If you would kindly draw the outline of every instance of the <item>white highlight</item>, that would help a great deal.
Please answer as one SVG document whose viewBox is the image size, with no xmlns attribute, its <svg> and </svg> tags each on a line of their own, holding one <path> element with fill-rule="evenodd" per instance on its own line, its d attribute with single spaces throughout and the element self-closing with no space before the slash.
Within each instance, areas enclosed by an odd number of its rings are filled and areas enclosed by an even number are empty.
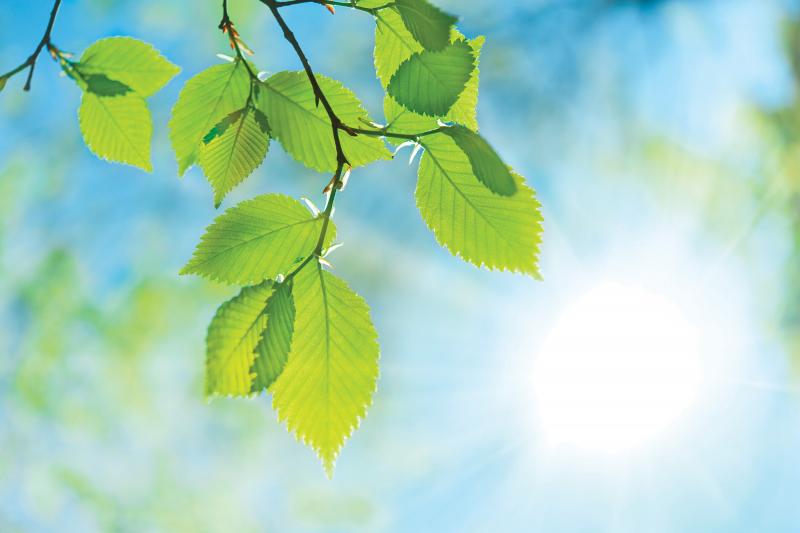
<svg viewBox="0 0 800 533">
<path fill-rule="evenodd" d="M 662 296 L 634 287 L 608 283 L 591 290 L 564 313 L 544 343 L 534 369 L 534 383 L 539 417 L 548 438 L 555 444 L 570 444 L 578 447 L 612 452 L 625 450 L 640 444 L 670 425 L 694 402 L 701 383 L 701 366 L 696 328 L 686 320 L 676 305 Z"/>
</svg>

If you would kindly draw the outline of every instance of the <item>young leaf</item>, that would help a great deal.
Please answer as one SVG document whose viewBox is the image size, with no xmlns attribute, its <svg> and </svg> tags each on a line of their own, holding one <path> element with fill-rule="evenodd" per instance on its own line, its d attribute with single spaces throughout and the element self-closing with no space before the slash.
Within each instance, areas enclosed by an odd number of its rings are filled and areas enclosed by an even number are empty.
<svg viewBox="0 0 800 533">
<path fill-rule="evenodd" d="M 304 72 L 279 72 L 264 82 L 264 110 L 269 119 L 273 135 L 293 158 L 308 167 L 321 172 L 333 172 L 337 166 L 335 145 L 332 136 L 332 125 L 322 105 L 318 106 L 310 84 Z M 335 80 L 317 74 L 317 80 L 336 114 L 346 124 L 357 127 L 363 120 L 371 120 L 355 95 Z M 350 163 L 354 167 L 391 157 L 383 141 L 378 138 L 362 135 L 354 137 L 343 133 L 340 136 L 342 147 Z"/>
<path fill-rule="evenodd" d="M 250 92 L 250 78 L 243 62 L 238 60 L 233 62 L 213 66 L 201 72 L 186 82 L 172 111 L 172 115 L 169 123 L 170 139 L 178 161 L 180 176 L 196 161 L 203 139 L 216 124 L 231 113 L 244 107 Z"/>
<path fill-rule="evenodd" d="M 78 112 L 80 129 L 86 144 L 92 152 L 101 158 L 138 167 L 148 171 L 152 170 L 150 151 L 152 124 L 150 113 L 143 98 L 135 93 L 111 97 L 102 97 L 90 92 L 84 92 Z"/>
<path fill-rule="evenodd" d="M 437 52 L 425 51 L 413 55 L 401 65 L 392 77 L 387 87 L 387 92 L 401 105 L 416 113 L 432 116 L 445 116 L 465 89 L 475 67 L 475 58 L 469 45 L 464 41 L 458 41 Z"/>
<path fill-rule="evenodd" d="M 245 396 L 250 394 L 254 375 L 251 370 L 255 356 L 255 349 L 262 334 L 269 324 L 268 316 L 264 311 L 267 301 L 274 292 L 273 281 L 266 281 L 258 285 L 243 288 L 239 294 L 219 307 L 209 326 L 206 341 L 207 349 L 205 391 L 207 396 L 218 395 Z"/>
<path fill-rule="evenodd" d="M 182 269 L 181 274 L 194 274 L 233 284 L 247 285 L 275 278 L 280 274 L 284 274 L 314 251 L 322 227 L 323 219 L 312 216 L 303 204 L 289 197 L 277 194 L 266 194 L 241 203 L 219 216 L 207 229 L 188 264 Z M 331 221 L 326 237 L 326 246 L 335 238 L 335 227 Z"/>
<path fill-rule="evenodd" d="M 482 36 L 468 41 L 476 59 L 476 66 L 464 90 L 450 110 L 443 118 L 446 121 L 461 124 L 474 131 L 478 131 L 478 124 L 476 114 L 479 86 L 479 70 L 477 66 L 481 50 L 485 40 Z M 409 110 L 397 103 L 392 97 L 387 94 L 384 99 L 384 115 L 390 130 L 397 133 L 412 134 L 437 128 L 437 118 L 422 115 Z M 462 35 L 454 29 L 453 34 L 453 39 L 463 39 Z M 403 141 L 386 137 L 388 141 L 397 144 Z"/>
<path fill-rule="evenodd" d="M 267 303 L 265 312 L 268 318 L 267 328 L 263 332 L 255 351 L 256 357 L 252 367 L 256 377 L 252 384 L 252 392 L 259 392 L 269 388 L 282 372 L 287 360 L 293 336 L 295 316 L 295 307 L 292 294 L 292 282 L 277 284 L 274 292 Z"/>
<path fill-rule="evenodd" d="M 75 67 L 84 75 L 101 75 L 121 83 L 137 92 L 145 98 L 157 92 L 176 75 L 180 72 L 180 68 L 165 59 L 152 45 L 130 37 L 111 37 L 96 41 L 84 51 L 79 62 Z"/>
<path fill-rule="evenodd" d="M 299 272 L 293 281 L 293 293 L 296 310 L 294 337 L 286 366 L 272 387 L 273 405 L 282 421 L 286 421 L 290 431 L 316 451 L 327 472 L 331 477 L 335 460 L 345 441 L 359 424 L 372 400 L 377 383 L 379 350 L 376 332 L 371 322 L 367 304 L 341 280 L 323 269 L 318 262 L 312 262 Z"/>
<path fill-rule="evenodd" d="M 395 0 L 395 6 L 408 30 L 423 47 L 429 50 L 436 51 L 441 50 L 449 43 L 450 31 L 451 26 L 456 22 L 457 18 L 442 11 L 425 0 Z"/>
<path fill-rule="evenodd" d="M 515 180 L 510 170 L 495 151 L 482 136 L 460 125 L 443 129 L 443 133 L 451 137 L 468 158 L 471 164 L 473 172 L 477 179 L 493 192 L 503 196 L 512 196 L 517 190 Z"/>
<path fill-rule="evenodd" d="M 456 255 L 473 264 L 493 269 L 527 273 L 539 279 L 538 256 L 542 230 L 542 219 L 534 192 L 526 186 L 520 176 L 513 174 L 518 191 L 511 196 L 500 196 L 493 193 L 476 179 L 469 159 L 450 136 L 441 133 L 424 137 L 421 141 L 425 149 L 419 168 L 416 200 L 422 216 L 440 244 Z"/>
<path fill-rule="evenodd" d="M 229 115 L 216 125 L 204 139 L 199 151 L 198 163 L 214 190 L 214 203 L 217 208 L 227 193 L 251 174 L 263 161 L 268 151 L 269 139 L 267 120 L 261 111 L 252 105 Z"/>
</svg>

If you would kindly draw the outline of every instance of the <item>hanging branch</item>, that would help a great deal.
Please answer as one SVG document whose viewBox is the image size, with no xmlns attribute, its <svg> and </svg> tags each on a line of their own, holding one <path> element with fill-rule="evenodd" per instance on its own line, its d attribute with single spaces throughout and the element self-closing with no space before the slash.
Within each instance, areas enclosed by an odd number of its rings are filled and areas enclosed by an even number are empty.
<svg viewBox="0 0 800 533">
<path fill-rule="evenodd" d="M 51 34 L 61 2 L 61 0 L 55 0 L 50 14 L 48 23 L 44 34 L 34 51 L 24 62 L 10 71 L 0 76 L 0 89 L 8 79 L 27 68 L 29 69 L 26 81 L 23 90 L 30 91 L 32 79 L 37 60 L 43 48 L 47 47 L 51 51 L 55 49 L 51 42 Z"/>
</svg>

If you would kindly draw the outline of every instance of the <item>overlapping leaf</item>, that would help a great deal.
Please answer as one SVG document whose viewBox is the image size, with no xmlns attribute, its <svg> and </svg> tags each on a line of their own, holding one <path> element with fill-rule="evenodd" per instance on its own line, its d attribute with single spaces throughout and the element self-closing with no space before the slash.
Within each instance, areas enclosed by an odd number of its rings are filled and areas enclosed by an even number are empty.
<svg viewBox="0 0 800 533">
<path fill-rule="evenodd" d="M 186 82 L 172 111 L 172 115 L 169 123 L 170 139 L 178 161 L 179 174 L 183 174 L 197 159 L 203 139 L 216 124 L 232 113 L 245 107 L 250 91 L 250 78 L 245 65 L 241 60 L 213 66 L 201 72 Z"/>
<path fill-rule="evenodd" d="M 379 350 L 376 333 L 370 319 L 368 307 L 362 298 L 356 294 L 341 280 L 326 271 L 316 262 L 312 262 L 299 272 L 294 281 L 293 293 L 296 310 L 294 337 L 286 366 L 272 387 L 273 405 L 282 421 L 286 421 L 290 431 L 316 451 L 328 474 L 332 475 L 335 460 L 345 441 L 359 424 L 372 400 L 377 383 Z"/>
<path fill-rule="evenodd" d="M 162 56 L 152 45 L 130 37 L 111 37 L 98 40 L 84 51 L 76 68 L 86 76 L 100 75 L 123 84 L 146 98 L 157 92 L 181 70 Z"/>
<path fill-rule="evenodd" d="M 512 196 L 501 196 L 493 193 L 476 178 L 470 160 L 450 136 L 441 133 L 425 137 L 422 141 L 425 151 L 420 163 L 416 199 L 423 218 L 439 242 L 453 253 L 476 265 L 495 269 L 522 272 L 539 278 L 538 257 L 542 229 L 539 205 L 532 190 L 525 185 L 521 177 L 513 173 L 517 190 Z"/>
<path fill-rule="evenodd" d="M 293 298 L 291 281 L 277 285 L 267 304 L 265 311 L 268 318 L 268 323 L 255 349 L 256 356 L 253 366 L 255 377 L 252 384 L 252 392 L 259 392 L 269 388 L 282 372 L 287 360 L 293 336 L 295 316 L 295 306 Z"/>
<path fill-rule="evenodd" d="M 309 81 L 304 72 L 279 72 L 264 82 L 264 109 L 269 120 L 273 136 L 279 140 L 286 151 L 296 160 L 308 167 L 323 172 L 333 172 L 337 165 L 331 122 L 322 105 L 318 106 Z M 356 96 L 337 81 L 318 75 L 317 80 L 335 112 L 344 123 L 356 127 L 369 118 Z M 342 133 L 341 138 L 342 147 L 351 165 L 355 167 L 391 157 L 382 140 L 374 137 L 360 135 L 355 137 Z"/>
<path fill-rule="evenodd" d="M 314 251 L 322 227 L 323 219 L 312 215 L 301 203 L 287 196 L 276 194 L 266 194 L 241 203 L 219 216 L 207 229 L 188 264 L 182 269 L 181 274 L 195 274 L 228 283 L 246 285 L 257 283 L 286 273 Z M 326 237 L 325 246 L 331 243 L 335 236 L 335 227 L 331 221 Z"/>
<path fill-rule="evenodd" d="M 431 4 L 426 0 L 395 0 L 395 7 L 400 15 L 407 29 L 424 48 L 434 51 L 441 50 L 449 43 L 450 31 L 451 26 L 457 21 L 456 17 L 449 15 Z"/>
<path fill-rule="evenodd" d="M 457 125 L 443 130 L 444 134 L 452 138 L 471 163 L 472 170 L 477 179 L 493 192 L 505 196 L 512 196 L 517 190 L 514 177 L 508 167 L 495 151 L 481 135 L 462 126 Z"/>
</svg>

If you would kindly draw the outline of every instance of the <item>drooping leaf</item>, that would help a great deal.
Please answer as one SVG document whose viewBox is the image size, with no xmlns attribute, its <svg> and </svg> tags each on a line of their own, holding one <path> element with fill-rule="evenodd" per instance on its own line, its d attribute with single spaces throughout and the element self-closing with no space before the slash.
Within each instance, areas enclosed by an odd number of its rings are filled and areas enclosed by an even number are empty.
<svg viewBox="0 0 800 533">
<path fill-rule="evenodd" d="M 222 214 L 208 227 L 191 259 L 182 270 L 180 274 L 193 274 L 233 284 L 248 285 L 275 278 L 280 274 L 285 274 L 314 251 L 322 226 L 323 218 L 312 216 L 303 204 L 287 196 L 276 194 L 266 194 L 241 203 Z M 326 246 L 335 238 L 335 226 L 331 223 L 326 235 Z"/>
<path fill-rule="evenodd" d="M 269 388 L 282 372 L 287 360 L 293 336 L 295 316 L 295 307 L 292 292 L 292 282 L 285 282 L 277 285 L 273 294 L 267 303 L 265 312 L 268 318 L 267 326 L 264 330 L 255 350 L 256 357 L 253 366 L 255 377 L 252 386 L 252 392 L 259 392 Z"/>
<path fill-rule="evenodd" d="M 468 41 L 476 59 L 476 67 L 459 98 L 447 114 L 443 118 L 443 120 L 463 125 L 474 131 L 478 131 L 478 125 L 476 113 L 479 87 L 479 76 L 478 61 L 483 44 L 485 40 L 482 36 Z M 384 113 L 389 129 L 395 133 L 412 134 L 430 130 L 437 127 L 437 119 L 433 117 L 422 115 L 409 110 L 397 103 L 388 93 L 384 99 Z M 457 40 L 464 37 L 454 29 L 452 39 Z M 398 145 L 403 140 L 386 137 L 388 141 Z"/>
<path fill-rule="evenodd" d="M 538 256 L 542 233 L 540 207 L 533 190 L 526 186 L 522 178 L 514 173 L 517 190 L 512 196 L 501 196 L 493 193 L 476 178 L 470 160 L 450 136 L 441 133 L 422 138 L 425 151 L 420 163 L 416 199 L 422 216 L 439 243 L 456 255 L 473 264 L 493 269 L 527 273 L 539 279 Z"/>
<path fill-rule="evenodd" d="M 400 104 L 410 110 L 420 114 L 440 117 L 445 116 L 459 98 L 471 76 L 475 66 L 475 59 L 471 47 L 464 41 L 456 41 L 440 51 L 425 51 L 414 54 L 401 65 L 392 77 L 387 87 L 387 92 Z"/>
<path fill-rule="evenodd" d="M 264 82 L 265 90 L 263 95 L 264 109 L 269 119 L 273 135 L 293 158 L 308 167 L 321 172 L 334 172 L 337 164 L 331 122 L 322 105 L 317 106 L 311 85 L 304 72 L 279 72 Z M 369 120 L 368 115 L 355 95 L 335 80 L 317 74 L 317 80 L 336 114 L 344 123 L 353 127 L 362 127 L 361 120 Z M 341 131 L 340 136 L 343 149 L 351 165 L 355 167 L 392 157 L 381 139 L 364 135 L 351 136 Z"/>
<path fill-rule="evenodd" d="M 130 87 L 123 83 L 109 78 L 103 74 L 89 74 L 82 77 L 85 84 L 85 90 L 93 93 L 98 96 L 121 96 L 133 91 Z"/>
<path fill-rule="evenodd" d="M 209 326 L 206 341 L 207 349 L 205 391 L 207 396 L 215 395 L 245 396 L 250 394 L 255 375 L 251 370 L 256 357 L 255 350 L 261 336 L 269 324 L 268 315 L 264 312 L 268 300 L 274 291 L 273 281 L 266 281 L 258 285 L 243 288 L 239 294 L 219 307 Z"/>
<path fill-rule="evenodd" d="M 90 92 L 84 92 L 78 112 L 80 129 L 86 144 L 93 153 L 106 160 L 129 164 L 148 171 L 152 170 L 150 151 L 152 124 L 150 113 L 143 98 L 137 94 L 132 93 L 122 96 L 102 97 Z"/>
<path fill-rule="evenodd" d="M 451 26 L 456 22 L 457 18 L 444 12 L 431 4 L 426 0 L 395 0 L 395 6 L 408 30 L 423 47 L 429 50 L 436 51 L 441 50 L 449 43 L 450 31 Z"/>
<path fill-rule="evenodd" d="M 169 123 L 170 139 L 178 161 L 179 174 L 183 174 L 197 159 L 202 141 L 212 128 L 224 118 L 237 110 L 244 108 L 250 91 L 250 78 L 244 63 L 239 60 L 232 62 L 213 66 L 201 72 L 186 82 L 172 111 L 172 115 Z"/>
<path fill-rule="evenodd" d="M 443 130 L 444 134 L 450 136 L 469 159 L 474 174 L 478 180 L 494 193 L 505 196 L 512 196 L 517 190 L 514 177 L 508 167 L 491 146 L 481 135 L 462 126 L 457 125 Z"/>
<path fill-rule="evenodd" d="M 152 45 L 130 37 L 111 37 L 98 40 L 85 50 L 76 68 L 84 75 L 101 75 L 125 85 L 145 97 L 151 96 L 157 92 L 176 75 L 180 72 L 180 68 L 168 61 Z"/>
<path fill-rule="evenodd" d="M 293 293 L 296 310 L 293 339 L 287 363 L 281 374 L 272 386 L 273 404 L 281 420 L 286 422 L 290 431 L 316 451 L 330 477 L 335 460 L 345 441 L 359 424 L 372 400 L 377 383 L 379 350 L 376 333 L 366 303 L 341 280 L 323 269 L 319 263 L 311 262 L 294 278 Z"/>
<path fill-rule="evenodd" d="M 251 174 L 263 161 L 267 154 L 269 143 L 269 135 L 267 121 L 262 112 L 251 104 L 244 109 L 233 112 L 216 125 L 204 138 L 199 152 L 198 163 L 214 190 L 214 203 L 217 208 L 227 193 Z"/>
</svg>

